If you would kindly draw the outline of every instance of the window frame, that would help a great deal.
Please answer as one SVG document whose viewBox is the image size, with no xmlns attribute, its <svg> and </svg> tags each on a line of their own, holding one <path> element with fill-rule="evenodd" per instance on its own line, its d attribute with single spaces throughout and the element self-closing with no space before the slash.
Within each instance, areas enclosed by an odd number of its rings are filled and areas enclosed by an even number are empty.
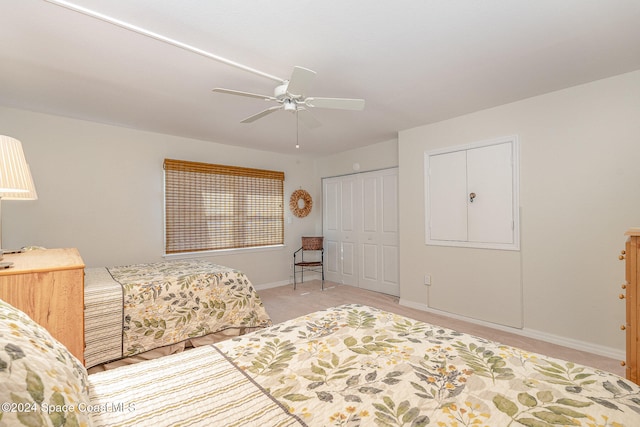
<svg viewBox="0 0 640 427">
<path fill-rule="evenodd" d="M 163 206 L 164 210 L 163 227 L 163 251 L 165 256 L 175 256 L 271 248 L 284 246 L 284 172 L 170 159 L 165 158 L 163 165 Z M 219 224 L 226 222 L 232 228 L 231 233 L 226 233 L 224 225 L 216 227 L 216 219 L 220 219 Z M 262 195 L 262 203 L 250 203 L 251 199 L 258 199 Z M 222 207 L 224 212 L 215 213 Z M 203 191 L 193 191 L 194 187 Z M 257 228 L 250 227 L 258 224 Z"/>
</svg>

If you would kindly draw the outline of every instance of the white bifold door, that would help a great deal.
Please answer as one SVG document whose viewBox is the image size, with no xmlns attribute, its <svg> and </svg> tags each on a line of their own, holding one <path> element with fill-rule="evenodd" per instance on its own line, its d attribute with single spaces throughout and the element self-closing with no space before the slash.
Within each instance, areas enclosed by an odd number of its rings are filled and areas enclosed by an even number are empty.
<svg viewBox="0 0 640 427">
<path fill-rule="evenodd" d="M 325 243 L 325 276 L 327 280 L 359 287 L 370 290 L 398 296 L 399 292 L 398 207 L 398 168 L 392 168 L 383 170 L 323 179 L 323 232 Z"/>
</svg>

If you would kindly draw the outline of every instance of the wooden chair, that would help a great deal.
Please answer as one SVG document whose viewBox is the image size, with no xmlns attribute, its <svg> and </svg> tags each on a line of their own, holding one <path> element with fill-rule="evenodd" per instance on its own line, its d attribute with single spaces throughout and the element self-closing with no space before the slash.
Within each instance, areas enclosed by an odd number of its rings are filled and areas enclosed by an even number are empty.
<svg viewBox="0 0 640 427">
<path fill-rule="evenodd" d="M 323 243 L 323 237 L 302 237 L 302 247 L 294 252 L 293 256 L 294 260 L 293 262 L 294 272 L 294 291 L 296 288 L 296 276 L 299 271 L 301 274 L 301 282 L 304 282 L 304 271 L 312 271 L 321 273 L 322 281 L 321 289 L 324 290 L 324 273 L 323 258 L 324 254 Z M 305 261 L 305 252 L 320 252 L 320 259 L 310 260 Z"/>
</svg>

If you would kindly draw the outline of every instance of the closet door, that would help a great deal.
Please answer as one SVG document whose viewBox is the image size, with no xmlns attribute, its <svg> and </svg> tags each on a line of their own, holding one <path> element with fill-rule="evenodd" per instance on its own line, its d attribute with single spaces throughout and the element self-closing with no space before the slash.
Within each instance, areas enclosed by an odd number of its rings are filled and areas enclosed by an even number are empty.
<svg viewBox="0 0 640 427">
<path fill-rule="evenodd" d="M 387 170 L 323 179 L 323 234 L 325 238 L 325 255 L 327 260 L 325 274 L 327 280 L 394 295 L 399 295 L 399 276 L 398 267 L 399 261 L 398 238 L 398 177 L 397 168 Z"/>
<path fill-rule="evenodd" d="M 360 267 L 359 282 L 359 287 L 374 291 L 399 296 L 398 267 L 399 260 L 398 241 L 398 180 L 397 169 L 387 170 L 361 174 L 358 181 L 361 203 L 358 242 Z"/>
<path fill-rule="evenodd" d="M 325 253 L 325 278 L 330 281 L 357 286 L 356 236 L 355 223 L 356 219 L 355 206 L 355 178 L 351 177 L 340 177 L 323 179 L 323 230 Z"/>
<path fill-rule="evenodd" d="M 340 270 L 340 260 L 341 252 L 339 248 L 339 244 L 338 235 L 340 226 L 338 218 L 340 205 L 339 200 L 341 194 L 338 187 L 340 182 L 333 180 L 323 180 L 323 217 L 324 255 L 324 266 L 326 279 L 332 281 L 338 281 Z"/>
</svg>

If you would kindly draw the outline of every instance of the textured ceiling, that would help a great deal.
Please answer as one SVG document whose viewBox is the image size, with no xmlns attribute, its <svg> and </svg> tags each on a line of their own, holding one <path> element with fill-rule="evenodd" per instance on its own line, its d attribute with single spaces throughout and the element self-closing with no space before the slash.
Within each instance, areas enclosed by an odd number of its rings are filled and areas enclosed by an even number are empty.
<svg viewBox="0 0 640 427">
<path fill-rule="evenodd" d="M 398 131 L 622 73 L 640 69 L 640 0 L 408 0 L 404 1 L 208 0 L 75 0 L 71 3 L 285 80 L 296 64 L 318 72 L 309 95 L 321 97 L 365 98 L 364 111 L 312 110 L 322 126 L 311 129 L 299 125 L 300 153 L 328 154 L 396 138 Z M 296 131 L 295 115 L 281 110 L 248 125 L 239 121 L 272 105 L 265 101 L 211 92 L 212 87 L 220 87 L 271 95 L 277 82 L 79 12 L 46 0 L 0 0 L 0 105 L 60 115 L 138 129 L 284 153 L 295 153 Z"/>
</svg>

